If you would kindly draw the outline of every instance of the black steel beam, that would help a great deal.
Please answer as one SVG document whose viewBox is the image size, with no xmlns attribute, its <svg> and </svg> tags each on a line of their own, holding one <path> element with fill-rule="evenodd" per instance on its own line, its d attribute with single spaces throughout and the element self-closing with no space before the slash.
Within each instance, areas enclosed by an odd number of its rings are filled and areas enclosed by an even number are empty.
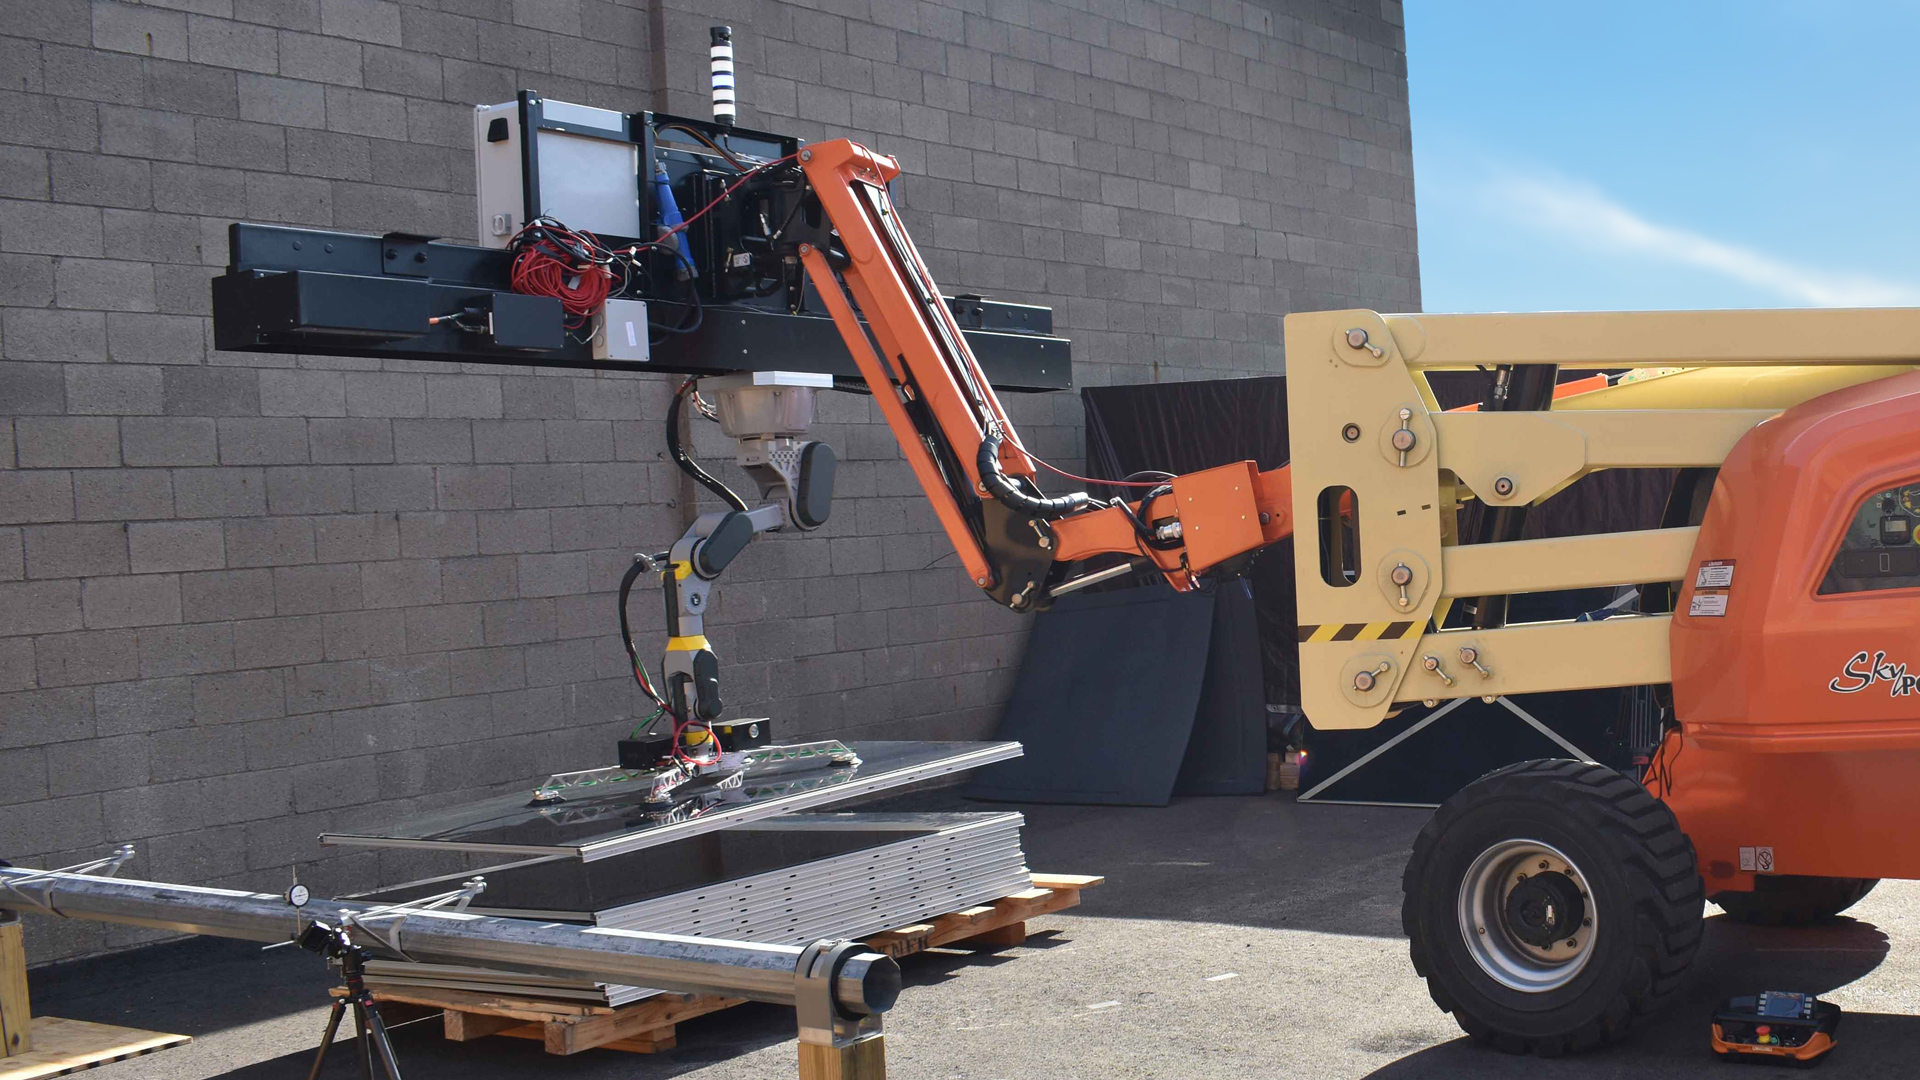
<svg viewBox="0 0 1920 1080">
<path fill-rule="evenodd" d="M 568 338 L 553 348 L 509 348 L 492 336 L 426 320 L 466 309 L 494 310 L 497 299 L 521 321 L 560 323 L 559 301 L 513 293 L 508 286 L 510 259 L 508 252 L 404 234 L 377 235 L 237 223 L 230 228 L 230 265 L 213 283 L 215 345 L 219 350 L 330 355 L 588 369 L 654 370 L 681 374 L 714 374 L 732 371 L 790 370 L 857 378 L 857 370 L 828 316 L 743 305 L 707 306 L 697 332 L 672 336 L 653 348 L 649 362 L 595 360 L 588 346 Z M 1014 392 L 1071 388 L 1071 343 L 1052 334 L 1051 309 L 966 296 L 945 298 L 995 388 Z"/>
</svg>

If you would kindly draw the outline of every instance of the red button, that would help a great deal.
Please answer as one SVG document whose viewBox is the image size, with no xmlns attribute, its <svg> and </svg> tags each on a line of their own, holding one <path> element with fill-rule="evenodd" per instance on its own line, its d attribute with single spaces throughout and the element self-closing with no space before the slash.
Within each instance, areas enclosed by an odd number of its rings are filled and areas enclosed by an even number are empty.
<svg viewBox="0 0 1920 1080">
<path fill-rule="evenodd" d="M 1767 1035 L 1771 1033 L 1771 1029 L 1769 1025 L 1760 1025 L 1755 1028 L 1755 1033 L 1758 1035 Z"/>
</svg>

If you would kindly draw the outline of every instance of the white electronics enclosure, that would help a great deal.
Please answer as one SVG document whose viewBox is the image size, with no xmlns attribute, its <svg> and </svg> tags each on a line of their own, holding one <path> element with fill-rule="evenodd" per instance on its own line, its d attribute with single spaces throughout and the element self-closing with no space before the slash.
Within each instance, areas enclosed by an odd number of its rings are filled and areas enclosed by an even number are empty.
<svg viewBox="0 0 1920 1080">
<path fill-rule="evenodd" d="M 629 118 L 621 112 L 544 99 L 524 90 L 516 101 L 475 108 L 475 150 L 478 243 L 501 249 L 530 217 L 548 215 L 571 227 L 613 238 L 641 237 L 640 147 L 631 137 Z"/>
</svg>

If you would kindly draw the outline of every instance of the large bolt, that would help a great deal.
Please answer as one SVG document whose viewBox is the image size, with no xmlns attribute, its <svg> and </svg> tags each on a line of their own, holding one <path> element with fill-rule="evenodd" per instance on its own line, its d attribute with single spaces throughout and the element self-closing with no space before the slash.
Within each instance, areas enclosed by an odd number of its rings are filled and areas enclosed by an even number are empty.
<svg viewBox="0 0 1920 1080">
<path fill-rule="evenodd" d="M 1350 348 L 1359 349 L 1365 347 L 1369 339 L 1367 331 L 1361 328 L 1352 328 L 1347 331 L 1346 336 L 1347 343 Z"/>
<path fill-rule="evenodd" d="M 1356 690 L 1363 693 L 1371 691 L 1375 687 L 1376 677 L 1372 672 L 1366 671 L 1356 673 L 1353 684 Z"/>
</svg>

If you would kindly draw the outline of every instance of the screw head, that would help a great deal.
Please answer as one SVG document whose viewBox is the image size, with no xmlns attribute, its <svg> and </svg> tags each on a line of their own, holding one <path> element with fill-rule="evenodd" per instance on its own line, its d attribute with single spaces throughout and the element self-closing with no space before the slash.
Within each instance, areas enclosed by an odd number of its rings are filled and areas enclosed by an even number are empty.
<svg viewBox="0 0 1920 1080">
<path fill-rule="evenodd" d="M 990 584 L 990 578 L 983 575 L 975 579 L 976 585 L 982 588 L 987 588 Z"/>
<path fill-rule="evenodd" d="M 1396 451 L 1405 452 L 1409 451 L 1416 445 L 1417 437 L 1412 430 L 1403 428 L 1395 431 L 1391 437 L 1391 445 Z"/>
<path fill-rule="evenodd" d="M 695 593 L 688 596 L 688 603 L 689 607 L 697 608 L 703 605 L 703 600 L 700 594 Z"/>
<path fill-rule="evenodd" d="M 1344 440 L 1350 443 L 1358 441 L 1362 434 L 1360 426 L 1356 423 L 1348 422 L 1342 429 L 1342 436 Z"/>
<path fill-rule="evenodd" d="M 1346 332 L 1345 339 L 1349 347 L 1355 349 L 1365 348 L 1369 339 L 1367 331 L 1361 328 L 1353 328 Z"/>
<path fill-rule="evenodd" d="M 1477 661 L 1478 656 L 1477 649 L 1471 646 L 1462 646 L 1459 651 L 1460 658 L 1463 663 L 1471 665 Z"/>
<path fill-rule="evenodd" d="M 1437 671 L 1440 665 L 1437 657 L 1429 655 L 1424 657 L 1422 663 L 1424 668 L 1429 671 Z"/>
<path fill-rule="evenodd" d="M 1544 871 L 1550 869 L 1550 863 L 1546 860 L 1541 860 L 1538 864 L 1538 868 Z"/>
<path fill-rule="evenodd" d="M 812 156 L 812 151 L 803 149 L 799 156 L 801 161 L 805 162 L 811 160 Z"/>
<path fill-rule="evenodd" d="M 1515 481 L 1509 476 L 1502 476 L 1496 478 L 1493 486 L 1495 494 L 1504 498 L 1512 495 L 1516 486 Z"/>
<path fill-rule="evenodd" d="M 1363 693 L 1371 691 L 1376 683 L 1376 676 L 1370 671 L 1360 671 L 1354 677 L 1353 685 L 1356 690 Z"/>
<path fill-rule="evenodd" d="M 1576 948 L 1578 945 L 1578 940 L 1569 938 L 1565 943 L 1567 948 Z"/>
<path fill-rule="evenodd" d="M 1410 583 L 1413 575 L 1410 567 L 1403 563 L 1395 566 L 1390 572 L 1390 581 L 1397 586 L 1404 586 Z"/>
</svg>

